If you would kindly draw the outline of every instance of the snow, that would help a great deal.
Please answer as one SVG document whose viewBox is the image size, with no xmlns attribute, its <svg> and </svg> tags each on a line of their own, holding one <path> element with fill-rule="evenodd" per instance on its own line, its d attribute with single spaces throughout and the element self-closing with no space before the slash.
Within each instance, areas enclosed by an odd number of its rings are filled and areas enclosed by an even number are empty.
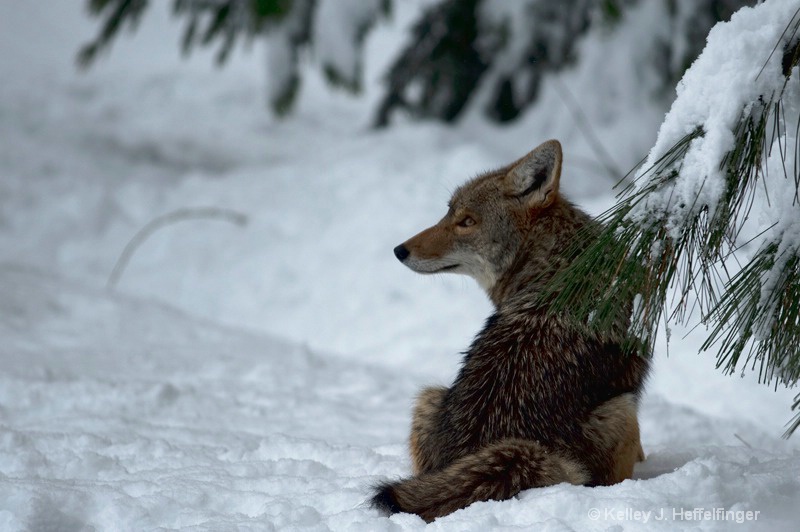
<svg viewBox="0 0 800 532">
<path fill-rule="evenodd" d="M 735 131 L 744 113 L 761 112 L 760 102 L 771 106 L 782 94 L 781 125 L 774 131 L 774 119 L 767 120 L 766 152 L 761 170 L 763 175 L 747 188 L 729 226 L 738 246 L 744 247 L 736 259 L 726 261 L 734 272 L 772 244 L 778 245 L 774 263 L 761 274 L 759 306 L 764 317 L 752 326 L 755 340 L 761 343 L 775 327 L 776 308 L 787 276 L 794 273 L 786 264 L 800 249 L 800 209 L 796 189 L 796 151 L 800 94 L 795 83 L 788 83 L 781 67 L 781 51 L 800 8 L 800 2 L 775 0 L 739 10 L 729 22 L 716 25 L 708 35 L 706 47 L 677 86 L 677 96 L 661 127 L 655 144 L 638 174 L 640 181 L 632 194 L 654 187 L 654 191 L 632 209 L 627 217 L 635 224 L 659 219 L 673 240 L 680 241 L 689 223 L 706 208 L 711 221 L 729 192 L 723 161 L 736 145 Z M 667 168 L 660 168 L 661 162 L 680 141 L 698 128 L 704 133 L 690 141 L 685 153 Z M 769 353 L 780 382 L 794 384 L 797 378 L 787 366 L 788 355 Z M 752 198 L 756 217 L 748 221 L 751 210 L 746 204 Z M 658 183 L 673 170 L 677 173 L 675 178 Z M 772 372 L 765 377 L 770 381 Z"/>
<path fill-rule="evenodd" d="M 680 161 L 679 176 L 655 193 L 648 195 L 647 199 L 630 214 L 631 220 L 642 220 L 654 215 L 666 214 L 667 227 L 674 238 L 678 238 L 686 220 L 705 207 L 709 208 L 711 217 L 726 190 L 724 171 L 719 164 L 734 147 L 734 131 L 743 111 L 763 97 L 765 101 L 778 94 L 786 81 L 780 69 L 780 53 L 772 53 L 800 5 L 797 1 L 774 0 L 737 11 L 729 22 L 716 25 L 709 33 L 706 47 L 678 84 L 677 97 L 660 128 L 657 140 L 639 173 L 642 178 L 684 137 L 700 126 L 705 134 L 691 141 L 685 155 Z M 798 216 L 797 207 L 785 213 L 791 218 Z M 643 179 L 640 188 L 649 186 L 650 180 Z"/>
<path fill-rule="evenodd" d="M 800 126 L 800 88 L 795 83 L 786 87 L 782 113 L 785 118 L 785 132 L 773 140 L 765 166 L 764 186 L 758 190 L 758 198 L 762 206 L 757 220 L 750 224 L 748 235 L 766 230 L 762 246 L 777 242 L 774 265 L 762 276 L 759 306 L 766 309 L 775 309 L 779 287 L 787 282 L 785 275 L 792 275 L 792 269 L 786 267 L 789 260 L 800 253 L 800 203 L 797 196 L 796 179 L 798 165 L 797 152 L 794 148 L 800 141 L 797 137 Z M 791 382 L 793 377 L 783 361 L 777 368 L 783 381 Z M 761 330 L 756 333 L 762 335 L 772 324 L 772 320 L 764 320 Z"/>
<path fill-rule="evenodd" d="M 359 78 L 361 61 L 358 44 L 372 24 L 380 17 L 382 0 L 321 0 L 313 25 L 315 53 L 323 67 L 335 73 L 346 83 L 355 87 Z"/>
<path fill-rule="evenodd" d="M 423 2 L 397 2 L 392 24 L 378 26 L 367 42 L 365 95 L 357 101 L 325 89 L 320 75 L 306 63 L 296 115 L 282 122 L 264 112 L 262 50 L 234 55 L 227 69 L 216 71 L 212 51 L 196 53 L 184 63 L 178 54 L 179 27 L 154 6 L 135 35 L 124 36 L 91 72 L 74 72 L 73 53 L 95 30 L 76 2 L 38 3 L 1 0 L 0 47 L 14 52 L 0 55 L 0 373 L 0 530 L 418 530 L 427 525 L 412 515 L 383 516 L 364 506 L 371 483 L 410 474 L 405 444 L 413 398 L 419 387 L 451 380 L 461 355 L 491 308 L 475 283 L 456 277 L 423 278 L 405 270 L 392 256 L 392 247 L 443 215 L 450 190 L 475 173 L 509 162 L 548 137 L 562 138 L 565 149 L 563 185 L 572 199 L 597 214 L 612 204 L 611 183 L 574 160 L 591 156 L 557 95 L 558 84 L 542 84 L 543 103 L 509 128 L 498 129 L 471 118 L 452 130 L 436 124 L 401 123 L 381 133 L 367 130 L 381 73 Z M 428 525 L 433 530 L 651 530 L 793 530 L 800 515 L 800 457 L 797 440 L 780 440 L 793 390 L 770 390 L 749 379 L 723 377 L 710 357 L 696 354 L 704 332 L 675 329 L 669 351 L 662 344 L 639 416 L 647 461 L 636 467 L 635 478 L 613 487 L 589 488 L 562 485 L 525 492 L 511 501 L 479 503 Z M 586 99 L 588 116 L 598 117 L 608 149 L 627 165 L 651 145 L 662 114 L 639 95 L 628 112 L 622 104 L 631 86 Z M 184 221 L 163 227 L 141 245 L 112 292 L 104 285 L 126 243 L 151 219 L 182 208 L 229 208 L 248 217 L 243 227 L 213 219 Z M 592 63 L 564 73 L 561 79 L 580 95 L 595 93 Z M 744 522 L 679 519 L 673 511 L 722 508 Z M 625 37 L 592 36 L 600 49 L 622 50 Z M 757 521 L 743 521 L 747 511 L 760 511 Z M 621 58 L 612 68 L 629 68 Z"/>
</svg>

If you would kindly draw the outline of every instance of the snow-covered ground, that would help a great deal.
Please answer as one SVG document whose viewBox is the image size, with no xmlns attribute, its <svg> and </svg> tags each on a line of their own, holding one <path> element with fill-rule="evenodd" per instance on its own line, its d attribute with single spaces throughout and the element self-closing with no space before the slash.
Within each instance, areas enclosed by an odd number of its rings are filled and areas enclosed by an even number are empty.
<svg viewBox="0 0 800 532">
<path fill-rule="evenodd" d="M 85 75 L 74 71 L 74 52 L 97 28 L 81 14 L 82 1 L 26 2 L 0 0 L 0 332 L 0 530 L 287 530 L 406 530 L 426 527 L 415 515 L 382 516 L 363 505 L 373 482 L 410 473 L 405 445 L 412 399 L 418 387 L 451 380 L 463 351 L 491 308 L 473 281 L 454 277 L 421 278 L 395 262 L 392 247 L 442 216 L 450 190 L 467 177 L 512 160 L 548 137 L 565 142 L 564 188 L 572 199 L 595 214 L 612 204 L 611 182 L 602 176 L 554 84 L 542 86 L 542 103 L 511 128 L 497 129 L 470 115 L 456 128 L 405 122 L 380 133 L 367 129 L 381 73 L 422 0 L 397 2 L 393 21 L 378 28 L 368 40 L 366 93 L 358 100 L 327 90 L 314 68 L 307 69 L 297 114 L 282 123 L 264 112 L 262 50 L 236 55 L 226 69 L 217 72 L 206 52 L 182 62 L 177 51 L 178 31 L 158 2 L 133 37 L 123 35 L 110 54 Z M 636 468 L 635 479 L 604 489 L 561 485 L 528 491 L 511 501 L 479 503 L 428 525 L 433 529 L 648 530 L 794 530 L 800 514 L 800 454 L 797 439 L 780 440 L 795 390 L 772 390 L 746 378 L 720 376 L 712 356 L 696 354 L 704 331 L 673 331 L 669 351 L 661 347 L 640 415 L 647 461 Z M 593 60 L 561 77 L 580 98 L 619 166 L 630 166 L 650 149 L 665 109 L 626 87 L 607 86 L 632 66 L 620 59 L 604 70 Z M 150 220 L 179 208 L 224 207 L 248 216 L 244 227 L 219 219 L 184 220 L 161 228 L 136 251 L 114 290 L 104 287 L 125 244 Z M 603 58 L 632 47 L 636 31 L 589 36 L 583 51 Z M 691 513 L 695 508 L 731 510 L 738 523 Z M 642 24 L 659 12 L 650 6 L 630 17 Z"/>
</svg>

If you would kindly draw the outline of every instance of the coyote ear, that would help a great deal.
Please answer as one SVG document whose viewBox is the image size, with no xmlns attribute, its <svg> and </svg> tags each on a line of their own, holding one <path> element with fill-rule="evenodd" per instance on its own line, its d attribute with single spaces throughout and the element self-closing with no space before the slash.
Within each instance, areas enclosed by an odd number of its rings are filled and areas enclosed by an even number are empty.
<svg viewBox="0 0 800 532">
<path fill-rule="evenodd" d="M 505 179 L 509 194 L 522 200 L 530 205 L 547 206 L 553 202 L 558 192 L 562 159 L 562 149 L 558 140 L 549 140 L 537 147 L 514 164 Z"/>
</svg>

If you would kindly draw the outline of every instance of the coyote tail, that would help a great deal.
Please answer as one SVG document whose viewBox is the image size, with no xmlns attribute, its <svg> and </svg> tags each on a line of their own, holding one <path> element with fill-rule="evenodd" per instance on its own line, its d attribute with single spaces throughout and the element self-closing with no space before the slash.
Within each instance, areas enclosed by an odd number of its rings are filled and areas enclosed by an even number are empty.
<svg viewBox="0 0 800 532">
<path fill-rule="evenodd" d="M 429 472 L 404 480 L 379 484 L 371 501 L 373 507 L 391 514 L 400 512 L 417 514 L 428 522 L 479 501 L 509 499 L 525 489 L 562 483 L 583 484 L 589 481 L 589 476 L 584 467 L 573 459 L 554 451 L 549 450 L 537 442 L 518 439 L 504 439 L 480 449 L 472 454 L 461 457 L 442 469 Z"/>
</svg>

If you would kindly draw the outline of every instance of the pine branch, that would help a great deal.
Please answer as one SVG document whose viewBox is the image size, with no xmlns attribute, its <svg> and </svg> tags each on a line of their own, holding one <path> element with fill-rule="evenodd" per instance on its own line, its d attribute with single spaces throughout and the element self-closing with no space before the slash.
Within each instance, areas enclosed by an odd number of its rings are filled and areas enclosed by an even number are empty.
<svg viewBox="0 0 800 532">
<path fill-rule="evenodd" d="M 94 61 L 98 53 L 102 50 L 109 47 L 121 28 L 126 24 L 133 28 L 137 25 L 148 5 L 148 0 L 90 0 L 88 4 L 89 12 L 95 16 L 100 16 L 105 12 L 109 13 L 102 25 L 100 32 L 94 40 L 81 47 L 76 58 L 78 65 L 82 68 L 88 68 Z"/>
<path fill-rule="evenodd" d="M 314 47 L 321 27 L 328 31 L 328 41 L 314 49 L 324 75 L 330 85 L 355 93 L 360 92 L 363 73 L 361 56 L 366 35 L 382 17 L 388 17 L 391 11 L 391 0 L 346 0 L 325 4 L 328 11 L 321 14 L 317 0 L 173 0 L 172 9 L 173 15 L 186 21 L 180 43 L 182 54 L 189 55 L 196 47 L 216 47 L 215 60 L 218 66 L 223 66 L 239 43 L 248 44 L 258 37 L 268 36 L 267 59 L 273 61 L 268 76 L 268 103 L 276 115 L 283 116 L 291 110 L 300 88 L 299 58 L 303 50 Z M 77 59 L 80 66 L 87 68 L 92 65 L 101 51 L 108 49 L 124 25 L 135 26 L 149 5 L 148 0 L 87 0 L 90 15 L 103 18 L 98 36 L 80 49 Z M 343 49 L 352 54 L 341 53 Z"/>
<path fill-rule="evenodd" d="M 800 178 L 798 158 L 800 151 L 800 91 L 788 84 L 798 82 L 800 12 L 798 8 L 760 72 L 757 89 L 743 87 L 743 94 L 756 94 L 741 103 L 739 120 L 729 126 L 700 118 L 694 130 L 677 141 L 621 192 L 617 205 L 601 217 L 604 227 L 599 236 L 586 233 L 576 242 L 574 263 L 555 277 L 543 297 L 552 312 L 571 315 L 574 319 L 585 320 L 599 331 L 617 331 L 626 324 L 627 343 L 646 356 L 651 355 L 659 323 L 688 323 L 697 308 L 700 321 L 711 330 L 701 350 L 717 349 L 717 367 L 728 373 L 758 369 L 759 382 L 792 385 L 800 381 L 800 224 L 797 220 L 800 203 Z M 759 193 L 769 202 L 767 182 L 782 183 L 776 179 L 795 185 L 786 220 L 779 220 L 754 237 L 762 243 L 743 266 L 735 263 L 743 253 L 739 242 Z M 697 159 L 711 134 L 715 143 L 730 134 L 731 148 L 720 157 L 717 174 L 698 174 Z M 724 82 L 694 76 L 685 84 Z M 787 436 L 800 426 L 800 412 L 787 430 Z M 687 169 L 684 164 L 691 153 L 694 168 Z M 773 1 L 769 9 L 786 9 Z M 772 199 L 786 206 L 787 197 Z M 799 394 L 792 409 L 800 408 Z M 773 58 L 775 48 L 784 52 Z M 731 127 L 727 133 L 718 128 Z"/>
</svg>

